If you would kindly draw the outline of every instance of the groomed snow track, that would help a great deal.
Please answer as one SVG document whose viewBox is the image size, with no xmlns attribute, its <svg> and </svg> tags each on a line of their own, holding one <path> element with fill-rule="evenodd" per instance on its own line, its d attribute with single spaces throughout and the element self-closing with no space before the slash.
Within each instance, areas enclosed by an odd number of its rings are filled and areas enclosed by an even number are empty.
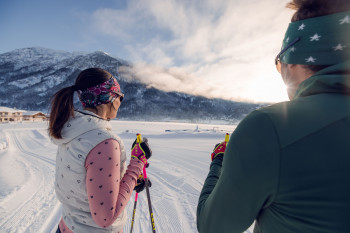
<svg viewBox="0 0 350 233">
<path fill-rule="evenodd" d="M 180 124 L 176 125 L 161 123 L 129 122 L 111 122 L 115 133 L 120 135 L 124 141 L 126 148 L 130 148 L 135 138 L 135 133 L 140 132 L 148 137 L 153 153 L 148 170 L 148 175 L 152 182 L 150 190 L 156 228 L 157 233 L 188 233 L 197 232 L 196 225 L 196 209 L 199 195 L 205 178 L 208 172 L 210 160 L 208 153 L 217 142 L 223 139 L 225 132 L 232 132 L 232 127 L 224 127 L 220 132 L 220 126 L 209 126 L 205 129 L 192 124 Z M 54 192 L 54 181 L 56 146 L 51 143 L 46 131 L 47 125 L 42 123 L 8 126 L 0 126 L 0 133 L 4 131 L 10 140 L 9 147 L 5 150 L 0 151 L 0 160 L 6 161 L 15 169 L 10 173 L 23 178 L 17 185 L 8 186 L 6 192 L 0 192 L 0 233 L 55 233 L 61 214 L 61 208 Z M 133 232 L 138 233 L 152 232 L 147 202 L 146 193 L 142 192 L 139 196 Z M 134 194 L 127 206 L 128 215 L 128 221 L 123 232 L 130 232 L 130 225 L 134 198 Z M 251 228 L 245 233 L 252 233 Z M 0 163 L 0 170 L 4 165 Z M 0 173 L 0 183 L 2 178 Z"/>
<path fill-rule="evenodd" d="M 56 224 L 60 215 L 60 208 L 55 196 L 53 186 L 53 176 L 55 168 L 55 162 L 54 153 L 48 154 L 41 154 L 40 151 L 45 152 L 44 148 L 32 148 L 40 144 L 38 138 L 32 137 L 35 132 L 37 136 L 41 135 L 37 129 L 31 129 L 17 130 L 6 130 L 10 140 L 10 149 L 2 156 L 12 156 L 14 161 L 19 164 L 23 170 L 17 172 L 20 173 L 24 172 L 26 177 L 25 183 L 11 192 L 11 194 L 1 200 L 0 205 L 1 210 L 0 217 L 0 232 L 37 232 L 42 233 L 47 232 L 51 232 L 51 226 Z M 37 143 L 31 144 L 31 140 Z M 43 146 L 47 143 L 41 142 Z M 50 221 L 54 223 L 50 225 Z M 45 138 L 43 135 L 41 139 Z"/>
</svg>

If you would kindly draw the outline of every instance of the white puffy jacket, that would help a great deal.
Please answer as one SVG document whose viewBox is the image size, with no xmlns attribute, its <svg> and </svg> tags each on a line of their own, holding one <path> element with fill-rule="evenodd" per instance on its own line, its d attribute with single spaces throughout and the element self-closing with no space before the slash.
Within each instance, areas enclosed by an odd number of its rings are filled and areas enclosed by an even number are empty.
<svg viewBox="0 0 350 233">
<path fill-rule="evenodd" d="M 55 188 L 57 196 L 62 205 L 64 222 L 72 231 L 80 233 L 91 232 L 97 233 L 110 232 L 118 232 L 122 230 L 126 222 L 127 218 L 125 211 L 123 211 L 112 225 L 106 228 L 99 227 L 94 221 L 91 215 L 86 190 L 86 177 L 85 160 L 90 151 L 101 142 L 107 139 L 112 138 L 118 141 L 121 149 L 121 178 L 124 174 L 126 169 L 126 155 L 124 145 L 121 139 L 111 132 L 111 127 L 109 122 L 88 111 L 80 110 L 75 112 L 75 117 L 68 120 L 64 126 L 62 133 L 62 139 L 51 139 L 58 147 L 58 151 L 56 157 L 56 171 Z"/>
</svg>

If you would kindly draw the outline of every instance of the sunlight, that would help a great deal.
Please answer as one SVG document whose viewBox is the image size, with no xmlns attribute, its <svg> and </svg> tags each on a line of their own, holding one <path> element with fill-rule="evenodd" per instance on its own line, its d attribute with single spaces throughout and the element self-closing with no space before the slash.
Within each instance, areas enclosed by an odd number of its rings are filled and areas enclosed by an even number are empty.
<svg viewBox="0 0 350 233">
<path fill-rule="evenodd" d="M 249 96 L 256 102 L 271 102 L 275 103 L 278 102 L 287 101 L 288 99 L 286 88 L 279 74 L 276 72 L 275 74 L 265 75 L 266 76 L 261 76 L 255 80 L 254 81 L 249 89 Z"/>
</svg>

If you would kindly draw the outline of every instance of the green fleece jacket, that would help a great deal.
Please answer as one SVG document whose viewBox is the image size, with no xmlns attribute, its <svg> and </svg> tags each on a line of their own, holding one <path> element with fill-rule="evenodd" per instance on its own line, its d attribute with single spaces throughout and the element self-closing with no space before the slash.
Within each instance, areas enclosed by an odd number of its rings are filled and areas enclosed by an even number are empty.
<svg viewBox="0 0 350 233">
<path fill-rule="evenodd" d="M 254 233 L 350 233 L 350 226 L 348 222 L 350 218 L 350 61 L 325 69 L 301 83 L 295 97 L 292 101 L 276 104 L 253 112 L 242 121 L 233 133 L 227 146 L 223 161 L 216 159 L 210 164 L 210 171 L 201 192 L 197 209 L 197 227 L 200 233 L 240 233 L 245 231 L 256 219 Z"/>
</svg>

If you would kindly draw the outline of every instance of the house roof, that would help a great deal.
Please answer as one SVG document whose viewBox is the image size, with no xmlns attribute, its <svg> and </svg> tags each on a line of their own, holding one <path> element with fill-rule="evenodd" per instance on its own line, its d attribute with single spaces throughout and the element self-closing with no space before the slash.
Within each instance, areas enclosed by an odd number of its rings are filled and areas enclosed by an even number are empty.
<svg viewBox="0 0 350 233">
<path fill-rule="evenodd" d="M 5 107 L 0 106 L 0 112 L 12 112 L 10 113 L 17 112 L 22 112 L 23 113 L 27 111 L 15 109 L 11 108 Z"/>
<path fill-rule="evenodd" d="M 42 113 L 38 111 L 26 111 L 22 114 L 25 115 L 34 115 L 38 113 Z"/>
<path fill-rule="evenodd" d="M 39 111 L 27 111 L 23 113 L 23 116 L 32 116 L 38 114 L 40 114 L 46 116 L 45 114 Z"/>
<path fill-rule="evenodd" d="M 5 112 L 14 113 L 18 112 L 23 113 L 24 116 L 32 116 L 37 114 L 41 114 L 45 115 L 45 114 L 39 111 L 29 111 L 14 109 L 15 108 L 1 107 L 0 105 L 0 112 Z"/>
</svg>

